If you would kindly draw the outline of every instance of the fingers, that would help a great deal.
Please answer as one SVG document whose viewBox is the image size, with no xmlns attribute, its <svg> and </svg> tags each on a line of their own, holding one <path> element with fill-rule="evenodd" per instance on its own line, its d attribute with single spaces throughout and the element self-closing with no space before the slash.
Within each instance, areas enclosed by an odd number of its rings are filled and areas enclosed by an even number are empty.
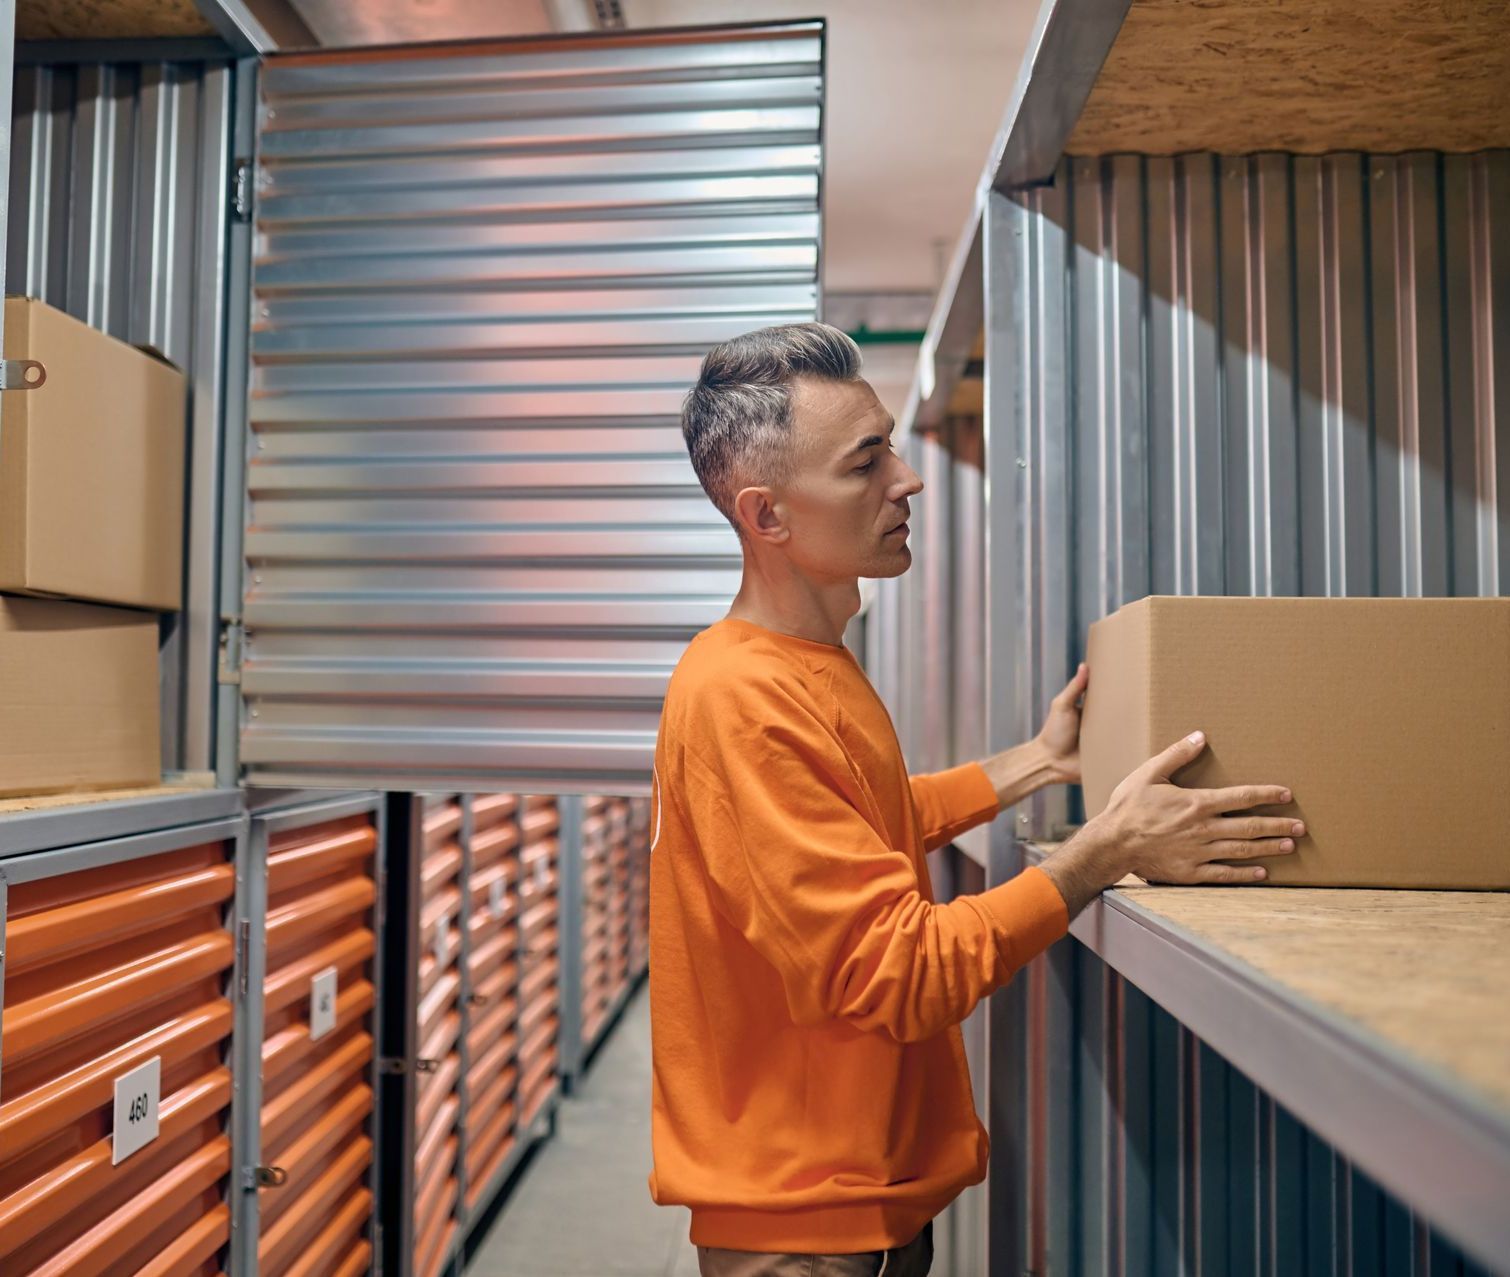
<svg viewBox="0 0 1510 1277">
<path fill-rule="evenodd" d="M 1059 708 L 1074 708 L 1088 685 L 1088 666 L 1081 662 L 1075 675 L 1062 691 L 1053 698 L 1053 704 Z"/>
<path fill-rule="evenodd" d="M 1197 731 L 1175 743 L 1150 760 L 1137 773 L 1149 782 L 1168 781 L 1174 773 L 1195 760 L 1205 750 L 1206 740 L 1204 733 Z"/>
<path fill-rule="evenodd" d="M 1267 876 L 1266 871 L 1261 867 L 1222 865 L 1224 864 L 1207 864 L 1198 867 L 1195 872 L 1194 882 L 1206 884 L 1251 885 L 1263 881 Z"/>
<path fill-rule="evenodd" d="M 1284 806 L 1292 801 L 1292 792 L 1286 787 L 1251 785 L 1209 790 L 1192 791 L 1192 795 L 1204 810 L 1217 814 L 1228 812 L 1242 811 L 1261 806 Z"/>
<path fill-rule="evenodd" d="M 1271 838 L 1244 841 L 1230 840 L 1219 841 L 1208 845 L 1206 852 L 1216 859 L 1249 859 L 1292 854 L 1297 846 L 1291 838 Z"/>
<path fill-rule="evenodd" d="M 1288 839 L 1302 837 L 1306 831 L 1305 824 L 1291 817 L 1236 817 L 1214 819 L 1205 827 L 1212 840 Z"/>
</svg>

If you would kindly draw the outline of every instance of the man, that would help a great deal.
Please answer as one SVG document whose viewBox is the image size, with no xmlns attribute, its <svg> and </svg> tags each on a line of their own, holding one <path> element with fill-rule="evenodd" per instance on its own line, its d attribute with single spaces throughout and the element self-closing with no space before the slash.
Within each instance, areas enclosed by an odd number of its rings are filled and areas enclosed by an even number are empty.
<svg viewBox="0 0 1510 1277">
<path fill-rule="evenodd" d="M 1069 919 L 1102 889 L 1131 872 L 1170 882 L 1258 882 L 1262 869 L 1218 862 L 1291 851 L 1300 830 L 1290 819 L 1231 819 L 1223 813 L 1289 800 L 1286 790 L 1187 791 L 1168 782 L 1204 748 L 1198 736 L 1178 743 L 1126 780 L 1104 812 L 1038 868 L 982 894 L 935 905 L 924 855 L 1045 785 L 1078 781 L 1079 702 L 1088 680 L 1084 666 L 1059 696 L 1035 741 L 938 775 L 908 777 L 889 716 L 841 638 L 860 601 L 858 578 L 897 576 L 909 567 L 908 506 L 923 484 L 889 445 L 894 423 L 860 374 L 859 351 L 843 333 L 818 323 L 755 331 L 713 349 L 684 405 L 683 430 L 701 484 L 742 538 L 744 582 L 727 616 L 693 640 L 670 681 L 655 758 L 651 914 L 654 1200 L 689 1206 L 704 1277 L 916 1277 L 929 1271 L 932 1218 L 987 1169 L 988 1138 L 974 1111 L 959 1023 L 994 989 L 1065 933 Z"/>
</svg>

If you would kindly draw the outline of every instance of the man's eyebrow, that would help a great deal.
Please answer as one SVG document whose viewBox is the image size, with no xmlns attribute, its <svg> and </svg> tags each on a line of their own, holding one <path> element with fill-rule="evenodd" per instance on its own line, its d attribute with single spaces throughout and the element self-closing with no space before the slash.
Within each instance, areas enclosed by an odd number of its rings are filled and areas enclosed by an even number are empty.
<svg viewBox="0 0 1510 1277">
<path fill-rule="evenodd" d="M 877 434 L 870 435 L 861 440 L 846 456 L 850 456 L 863 451 L 869 448 L 886 442 L 895 427 L 895 418 L 889 418 L 888 435 L 884 437 Z"/>
</svg>

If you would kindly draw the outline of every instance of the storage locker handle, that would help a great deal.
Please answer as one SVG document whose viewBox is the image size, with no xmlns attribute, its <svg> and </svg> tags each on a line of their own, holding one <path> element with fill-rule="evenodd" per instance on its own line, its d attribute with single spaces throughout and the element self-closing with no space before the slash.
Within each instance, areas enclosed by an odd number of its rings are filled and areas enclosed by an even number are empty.
<svg viewBox="0 0 1510 1277">
<path fill-rule="evenodd" d="M 489 999 L 486 995 L 478 994 L 473 993 L 468 998 L 468 1004 L 474 1006 L 483 1006 L 487 1004 Z"/>
<path fill-rule="evenodd" d="M 256 1183 L 260 1187 L 279 1187 L 285 1184 L 288 1177 L 285 1169 L 277 1166 L 257 1166 L 255 1170 Z"/>
<path fill-rule="evenodd" d="M 438 1069 L 440 1061 L 432 1058 L 421 1058 L 416 1060 L 416 1072 L 426 1074 L 433 1073 Z"/>
</svg>

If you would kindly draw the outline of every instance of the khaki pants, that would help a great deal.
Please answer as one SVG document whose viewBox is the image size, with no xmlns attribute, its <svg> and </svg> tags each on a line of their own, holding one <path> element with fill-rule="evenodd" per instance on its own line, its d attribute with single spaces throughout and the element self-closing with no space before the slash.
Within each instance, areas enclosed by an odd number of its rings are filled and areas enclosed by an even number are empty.
<svg viewBox="0 0 1510 1277">
<path fill-rule="evenodd" d="M 889 1250 L 842 1255 L 771 1254 L 698 1247 L 700 1277 L 926 1277 L 930 1270 L 933 1256 L 932 1227 L 931 1222 L 910 1244 Z"/>
</svg>

